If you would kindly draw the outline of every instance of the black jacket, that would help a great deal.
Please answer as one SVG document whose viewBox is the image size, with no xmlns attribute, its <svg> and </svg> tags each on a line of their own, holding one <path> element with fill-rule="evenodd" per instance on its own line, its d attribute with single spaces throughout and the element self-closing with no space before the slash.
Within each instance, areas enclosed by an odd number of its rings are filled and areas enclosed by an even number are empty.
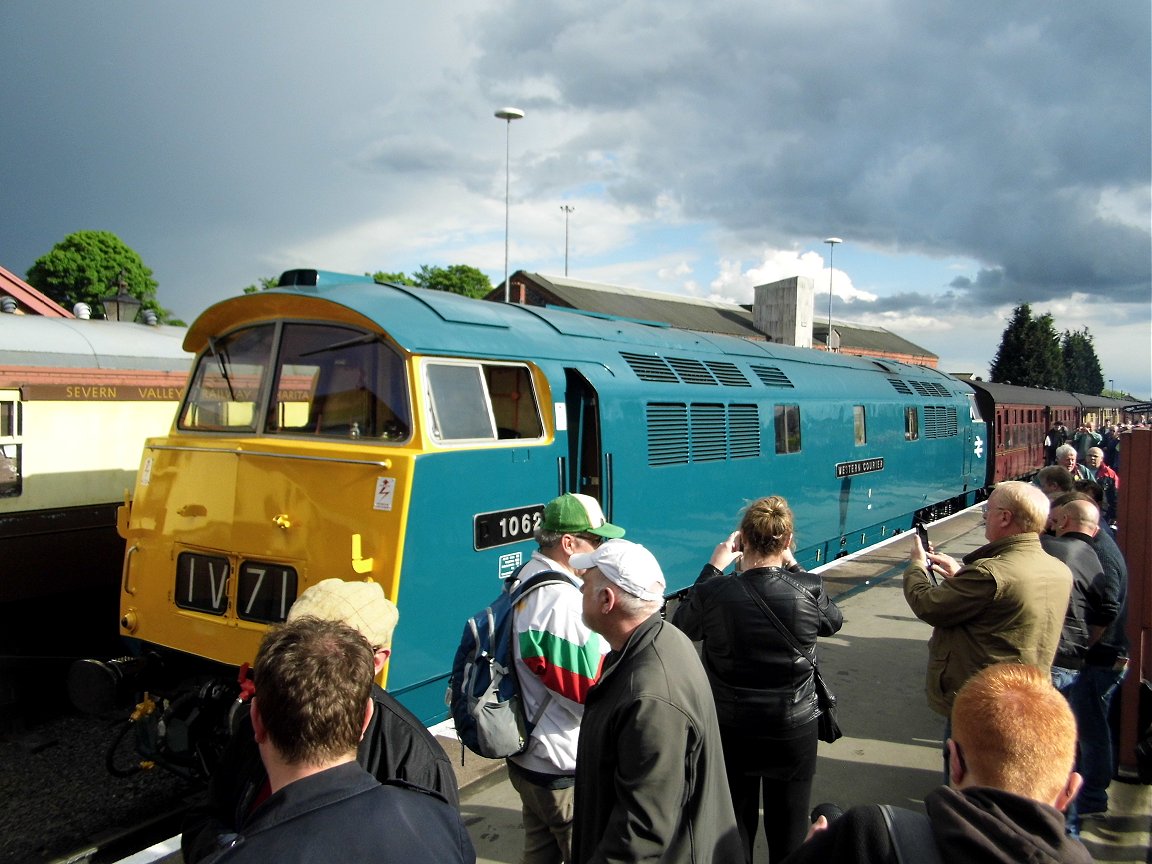
<svg viewBox="0 0 1152 864">
<path fill-rule="evenodd" d="M 1118 658 L 1128 656 L 1129 643 L 1126 631 L 1127 613 L 1128 573 L 1122 553 L 1111 535 L 1102 529 L 1092 539 L 1092 544 L 1103 567 L 1105 590 L 1114 593 L 1118 600 L 1119 611 L 1116 618 L 1108 627 L 1100 640 L 1089 648 L 1086 658 L 1087 665 L 1111 667 Z"/>
<path fill-rule="evenodd" d="M 706 565 L 687 597 L 676 610 L 673 622 L 693 640 L 703 641 L 702 657 L 715 697 L 720 726 L 751 734 L 782 732 L 809 723 L 818 716 L 813 669 L 807 658 L 796 653 L 743 586 L 758 594 L 809 655 L 814 656 L 817 636 L 831 636 L 842 627 L 842 613 L 824 592 L 820 576 L 801 571 L 772 567 L 751 569 L 732 576 L 724 576 L 714 566 Z"/>
<path fill-rule="evenodd" d="M 1106 581 L 1100 560 L 1088 535 L 1070 533 L 1061 537 L 1041 535 L 1040 542 L 1046 553 L 1066 564 L 1073 573 L 1072 591 L 1054 663 L 1058 668 L 1079 669 L 1083 667 L 1090 643 L 1090 627 L 1105 627 L 1114 621 L 1119 613 L 1120 603 L 1117 588 Z"/>
<path fill-rule="evenodd" d="M 1087 864 L 1093 860 L 1082 843 L 1065 835 L 1063 814 L 1053 808 L 1030 799 L 992 788 L 979 787 L 958 791 L 941 786 L 925 797 L 925 805 L 933 834 L 941 859 L 947 864 Z M 898 864 L 880 807 L 865 805 L 852 808 L 786 858 L 782 864 L 829 864 Z"/>
<path fill-rule="evenodd" d="M 405 784 L 393 783 L 383 785 L 353 762 L 348 762 L 291 783 L 260 804 L 210 861 L 291 864 L 337 860 L 344 864 L 394 861 L 406 864 L 471 864 L 476 860 L 472 843 L 456 808 L 434 793 Z"/>
<path fill-rule="evenodd" d="M 372 685 L 373 716 L 362 738 L 356 761 L 379 781 L 400 780 L 438 792 L 454 807 L 458 807 L 459 796 L 456 778 L 451 762 L 441 746 L 416 717 L 376 683 Z M 267 776 L 254 739 L 250 718 L 244 713 L 219 764 L 212 774 L 207 803 L 191 810 L 185 818 L 181 840 L 183 859 L 187 864 L 195 864 L 218 847 L 218 838 L 235 830 L 247 818 L 266 786 Z"/>
</svg>

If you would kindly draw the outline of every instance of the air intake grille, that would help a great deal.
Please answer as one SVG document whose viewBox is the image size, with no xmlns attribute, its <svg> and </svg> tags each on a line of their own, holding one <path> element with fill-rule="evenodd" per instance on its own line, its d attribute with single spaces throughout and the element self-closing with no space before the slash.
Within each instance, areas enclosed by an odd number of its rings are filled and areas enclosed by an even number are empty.
<svg viewBox="0 0 1152 864">
<path fill-rule="evenodd" d="M 716 379 L 702 362 L 694 359 L 684 358 L 667 358 L 668 363 L 684 383 L 716 386 Z"/>
<path fill-rule="evenodd" d="M 727 454 L 726 437 L 726 419 L 723 405 L 705 404 L 692 404 L 690 417 L 691 455 L 692 462 L 719 461 L 725 459 Z"/>
<path fill-rule="evenodd" d="M 729 405 L 729 449 L 731 458 L 743 458 L 758 457 L 760 453 L 760 425 L 758 409 L 756 405 L 740 405 Z"/>
<path fill-rule="evenodd" d="M 776 367 L 774 367 L 752 364 L 751 368 L 753 372 L 765 386 L 769 387 L 794 389 L 794 385 L 783 371 Z"/>
<path fill-rule="evenodd" d="M 925 406 L 924 410 L 925 424 L 925 438 L 943 438 L 956 436 L 958 432 L 957 410 L 953 407 L 947 406 Z"/>
<path fill-rule="evenodd" d="M 647 409 L 648 457 L 649 465 L 655 466 L 686 463 L 689 461 L 689 440 L 687 406 L 682 404 L 648 404 Z"/>
<path fill-rule="evenodd" d="M 908 384 L 901 379 L 889 378 L 889 382 L 896 392 L 906 395 L 912 395 L 912 391 Z"/>
<path fill-rule="evenodd" d="M 722 385 L 741 387 L 751 387 L 751 384 L 735 364 L 724 361 L 705 361 L 708 368 Z"/>
<path fill-rule="evenodd" d="M 622 356 L 640 379 L 646 381 L 657 382 L 676 383 L 678 379 L 675 373 L 665 362 L 662 358 L 652 355 L 641 355 L 622 352 Z"/>
<path fill-rule="evenodd" d="M 941 398 L 945 398 L 950 395 L 948 389 L 935 382 L 918 381 L 914 380 L 911 383 L 917 393 L 923 396 Z"/>
<path fill-rule="evenodd" d="M 653 466 L 718 461 L 729 459 L 756 457 L 760 455 L 760 424 L 758 406 L 751 404 L 726 405 L 706 403 L 650 403 L 647 407 L 648 463 Z"/>
</svg>

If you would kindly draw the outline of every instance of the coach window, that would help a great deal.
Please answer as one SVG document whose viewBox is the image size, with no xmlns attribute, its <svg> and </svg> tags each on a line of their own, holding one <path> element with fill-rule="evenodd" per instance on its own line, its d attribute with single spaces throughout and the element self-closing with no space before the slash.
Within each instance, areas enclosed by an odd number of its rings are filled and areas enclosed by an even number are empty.
<svg viewBox="0 0 1152 864">
<path fill-rule="evenodd" d="M 853 406 L 853 418 L 855 445 L 860 446 L 867 443 L 866 419 L 865 414 L 865 407 L 861 405 Z"/>
<path fill-rule="evenodd" d="M 18 497 L 22 492 L 21 465 L 21 444 L 15 441 L 5 441 L 0 444 L 0 497 Z M 13 439 L 20 436 L 20 403 L 14 400 L 0 400 L 0 439 Z"/>
<path fill-rule="evenodd" d="M 21 496 L 22 491 L 21 460 L 21 445 L 14 443 L 0 444 L 0 498 Z"/>
<path fill-rule="evenodd" d="M 443 442 L 456 441 L 490 441 L 502 439 L 540 439 L 543 435 L 543 426 L 530 372 L 526 366 L 511 364 L 492 364 L 463 361 L 436 361 L 425 364 L 425 382 L 431 414 L 430 426 L 433 437 Z"/>
<path fill-rule="evenodd" d="M 776 405 L 774 409 L 774 418 L 776 445 L 776 453 L 781 454 L 795 453 L 801 451 L 801 439 L 800 410 L 798 405 Z"/>
<path fill-rule="evenodd" d="M 919 436 L 918 411 L 915 406 L 906 406 L 904 423 L 905 427 L 904 434 L 905 440 L 910 441 L 918 440 Z"/>
</svg>

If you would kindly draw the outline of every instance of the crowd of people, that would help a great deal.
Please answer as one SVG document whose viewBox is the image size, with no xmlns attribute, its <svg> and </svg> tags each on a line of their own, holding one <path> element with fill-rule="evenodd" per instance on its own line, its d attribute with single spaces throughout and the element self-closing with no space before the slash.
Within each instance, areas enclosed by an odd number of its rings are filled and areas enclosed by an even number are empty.
<svg viewBox="0 0 1152 864">
<path fill-rule="evenodd" d="M 1090 861 L 1078 837 L 1081 820 L 1106 812 L 1116 757 L 1109 703 L 1126 669 L 1126 569 L 1111 534 L 1106 488 L 1099 481 L 1107 452 L 1091 439 L 1085 451 L 1098 497 L 1077 489 L 1077 446 L 1060 442 L 1035 483 L 998 483 L 985 504 L 985 545 L 958 560 L 912 536 L 902 589 L 913 614 L 932 626 L 926 680 L 927 704 L 943 717 L 944 784 L 925 798 L 925 814 L 877 804 L 844 812 L 822 806 L 814 822 L 811 799 L 823 702 L 816 640 L 836 634 L 844 619 L 817 575 L 803 571 L 793 555 L 796 526 L 788 502 L 774 495 L 747 504 L 737 528 L 721 541 L 670 617 L 665 617 L 666 578 L 654 554 L 608 522 L 594 497 L 567 493 L 549 502 L 535 536 L 538 548 L 516 578 L 548 571 L 564 576 L 529 595 L 515 611 L 513 650 L 525 713 L 534 723 L 525 751 L 507 759 L 508 778 L 521 799 L 524 834 L 522 864 L 627 861 L 750 863 L 762 823 L 770 861 Z M 181 844 L 185 863 L 261 861 L 475 861 L 475 853 L 461 817 L 455 774 L 438 741 L 375 680 L 389 656 L 398 613 L 377 583 L 326 579 L 306 590 L 259 648 L 249 709 L 240 715 L 227 756 L 212 779 L 209 802 L 190 816 Z"/>
</svg>

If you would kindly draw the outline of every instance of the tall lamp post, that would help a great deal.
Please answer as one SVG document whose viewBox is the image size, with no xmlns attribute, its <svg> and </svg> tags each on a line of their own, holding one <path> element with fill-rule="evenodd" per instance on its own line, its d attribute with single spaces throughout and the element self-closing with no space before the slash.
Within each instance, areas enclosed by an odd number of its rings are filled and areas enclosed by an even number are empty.
<svg viewBox="0 0 1152 864">
<path fill-rule="evenodd" d="M 843 242 L 841 238 L 835 237 L 829 237 L 823 241 L 829 245 L 829 268 L 830 272 L 829 279 L 828 321 L 828 330 L 826 338 L 826 348 L 830 353 L 832 350 L 832 337 L 831 314 L 833 282 L 833 272 L 832 267 L 834 246 Z"/>
<path fill-rule="evenodd" d="M 509 270 L 509 199 L 510 177 L 510 127 L 512 120 L 524 118 L 524 112 L 520 109 L 512 107 L 505 107 L 496 111 L 494 116 L 506 121 L 506 203 L 505 248 L 504 286 L 504 301 L 509 303 L 510 297 Z"/>
<path fill-rule="evenodd" d="M 565 204 L 560 208 L 565 214 L 565 254 L 564 275 L 568 277 L 568 258 L 569 214 L 574 211 L 575 207 Z"/>
</svg>

